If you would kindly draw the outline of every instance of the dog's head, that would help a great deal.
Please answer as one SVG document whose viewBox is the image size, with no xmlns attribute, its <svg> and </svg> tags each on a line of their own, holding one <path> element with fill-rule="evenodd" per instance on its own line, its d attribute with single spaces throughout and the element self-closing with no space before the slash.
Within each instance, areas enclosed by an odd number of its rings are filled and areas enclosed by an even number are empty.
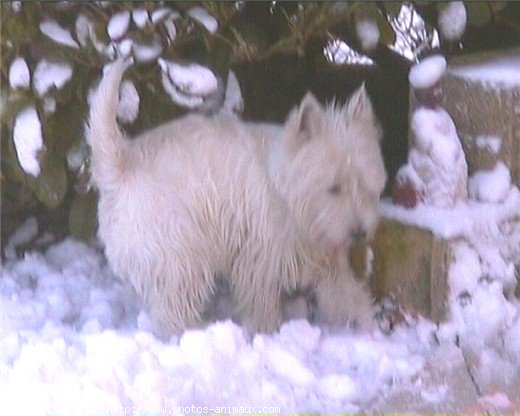
<svg viewBox="0 0 520 416">
<path fill-rule="evenodd" d="M 290 114 L 285 125 L 284 136 L 282 140 L 283 168 L 284 173 L 281 180 L 281 190 L 292 214 L 302 231 L 307 232 L 310 238 L 328 247 L 343 244 L 355 244 L 372 235 L 378 222 L 378 208 L 380 195 L 386 182 L 386 174 L 380 149 L 381 131 L 365 88 L 361 86 L 353 95 L 348 103 L 342 108 L 323 108 L 309 92 L 299 107 Z"/>
</svg>

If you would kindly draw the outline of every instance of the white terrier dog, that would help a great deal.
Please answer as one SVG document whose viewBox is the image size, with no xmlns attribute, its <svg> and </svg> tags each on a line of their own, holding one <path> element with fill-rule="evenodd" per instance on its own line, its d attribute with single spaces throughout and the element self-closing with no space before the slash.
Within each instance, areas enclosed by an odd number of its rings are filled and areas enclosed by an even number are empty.
<svg viewBox="0 0 520 416">
<path fill-rule="evenodd" d="M 164 337 L 201 324 L 219 279 L 227 280 L 239 317 L 252 332 L 277 330 L 282 318 L 282 300 L 285 294 L 300 290 L 313 290 L 319 317 L 329 324 L 366 323 L 370 320 L 371 299 L 362 282 L 356 279 L 348 261 L 349 247 L 373 232 L 377 223 L 379 196 L 387 179 L 379 147 L 380 130 L 364 87 L 359 89 L 344 108 L 323 108 L 309 92 L 283 125 L 247 123 L 225 113 L 215 116 L 189 115 L 149 131 L 133 140 L 125 140 L 116 122 L 119 86 L 125 69 L 121 60 L 102 79 L 91 107 L 87 136 L 92 150 L 92 178 L 99 191 L 99 236 L 105 247 L 106 256 L 115 273 L 131 282 L 144 301 L 156 332 Z"/>
</svg>

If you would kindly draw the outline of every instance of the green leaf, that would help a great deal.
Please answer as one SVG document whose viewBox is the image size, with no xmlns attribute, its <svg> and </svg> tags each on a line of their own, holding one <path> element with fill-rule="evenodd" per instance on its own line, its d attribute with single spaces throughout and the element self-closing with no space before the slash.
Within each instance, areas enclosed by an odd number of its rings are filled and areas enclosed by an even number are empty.
<svg viewBox="0 0 520 416">
<path fill-rule="evenodd" d="M 67 175 L 64 161 L 61 159 L 50 155 L 43 161 L 42 171 L 33 184 L 35 196 L 36 196 L 38 200 L 50 208 L 55 208 L 61 204 L 67 191 Z"/>
<path fill-rule="evenodd" d="M 69 229 L 71 234 L 76 238 L 88 242 L 94 237 L 97 229 L 97 195 L 92 191 L 86 194 L 77 194 L 75 195 L 69 210 Z"/>
</svg>

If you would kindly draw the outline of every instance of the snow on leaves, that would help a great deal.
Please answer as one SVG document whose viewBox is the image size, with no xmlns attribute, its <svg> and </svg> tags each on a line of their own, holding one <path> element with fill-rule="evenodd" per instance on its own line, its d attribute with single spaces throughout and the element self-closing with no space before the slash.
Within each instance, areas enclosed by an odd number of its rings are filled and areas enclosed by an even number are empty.
<svg viewBox="0 0 520 416">
<path fill-rule="evenodd" d="M 21 57 L 17 57 L 12 61 L 9 71 L 9 81 L 10 87 L 14 89 L 19 88 L 25 89 L 30 87 L 30 76 L 29 69 L 25 60 Z"/>
<path fill-rule="evenodd" d="M 208 32 L 213 34 L 217 31 L 218 27 L 218 21 L 205 9 L 201 7 L 194 7 L 188 10 L 188 15 L 206 28 Z"/>
<path fill-rule="evenodd" d="M 467 20 L 467 16 L 466 9 L 463 1 L 452 1 L 445 4 L 442 4 L 439 9 L 438 20 L 439 29 L 443 37 L 447 40 L 452 41 L 456 41 L 460 39 L 465 31 Z"/>
<path fill-rule="evenodd" d="M 107 30 L 109 37 L 113 40 L 117 40 L 121 38 L 125 35 L 128 30 L 130 22 L 130 12 L 126 11 L 121 11 L 123 12 L 116 13 L 112 16 L 108 24 Z"/>
<path fill-rule="evenodd" d="M 196 64 L 182 65 L 176 62 L 159 59 L 158 62 L 161 68 L 161 77 L 164 88 L 171 98 L 173 102 L 181 106 L 189 108 L 197 108 L 202 107 L 205 101 L 218 92 L 219 83 L 215 75 L 209 68 Z"/>
<path fill-rule="evenodd" d="M 39 27 L 41 32 L 55 42 L 73 48 L 78 49 L 79 47 L 78 43 L 73 39 L 71 33 L 67 30 L 63 28 L 54 20 L 48 20 L 40 23 Z"/>
<path fill-rule="evenodd" d="M 13 138 L 18 160 L 22 169 L 28 174 L 37 177 L 41 171 L 41 167 L 39 163 L 38 156 L 43 147 L 43 141 L 42 128 L 38 114 L 34 106 L 30 106 L 19 113 L 16 118 L 13 129 Z"/>
<path fill-rule="evenodd" d="M 43 97 L 52 88 L 60 89 L 68 82 L 69 82 L 73 74 L 72 66 L 62 62 L 53 62 L 43 59 L 37 65 L 34 73 L 33 82 L 34 88 L 38 95 L 38 96 Z"/>
</svg>

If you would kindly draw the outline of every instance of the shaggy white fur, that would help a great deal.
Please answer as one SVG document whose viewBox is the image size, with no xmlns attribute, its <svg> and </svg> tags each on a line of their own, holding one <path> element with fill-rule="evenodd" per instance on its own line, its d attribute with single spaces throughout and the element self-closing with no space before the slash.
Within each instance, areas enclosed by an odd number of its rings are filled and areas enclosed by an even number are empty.
<svg viewBox="0 0 520 416">
<path fill-rule="evenodd" d="M 218 279 L 227 280 L 239 318 L 252 332 L 277 330 L 282 318 L 282 299 L 284 294 L 303 289 L 315 291 L 318 315 L 329 324 L 345 324 L 352 321 L 369 322 L 371 300 L 363 283 L 355 278 L 348 261 L 348 250 L 351 244 L 373 231 L 378 221 L 378 203 L 386 178 L 379 147 L 380 130 L 364 87 L 359 89 L 344 108 L 323 108 L 310 93 L 289 116 L 285 125 L 247 123 L 226 114 L 214 116 L 190 115 L 158 127 L 132 140 L 125 140 L 116 123 L 118 92 L 124 70 L 124 64 L 119 60 L 102 80 L 92 104 L 87 134 L 92 150 L 92 177 L 99 191 L 99 236 L 105 247 L 106 256 L 115 273 L 129 280 L 143 298 L 158 335 L 166 336 L 203 323 L 204 313 L 216 289 Z"/>
</svg>

